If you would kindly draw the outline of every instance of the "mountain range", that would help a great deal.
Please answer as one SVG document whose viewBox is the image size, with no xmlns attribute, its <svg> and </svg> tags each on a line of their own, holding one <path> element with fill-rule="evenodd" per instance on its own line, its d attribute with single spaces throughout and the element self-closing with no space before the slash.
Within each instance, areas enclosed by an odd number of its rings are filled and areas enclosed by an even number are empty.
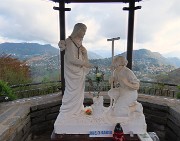
<svg viewBox="0 0 180 141">
<path fill-rule="evenodd" d="M 23 59 L 27 59 L 31 58 L 35 56 L 39 56 L 47 54 L 49 55 L 53 55 L 58 54 L 58 49 L 53 47 L 49 44 L 43 45 L 36 43 L 4 43 L 0 44 L 0 54 L 6 54 L 10 55 L 9 54 L 13 56 L 14 57 L 18 58 L 22 60 Z"/>
<path fill-rule="evenodd" d="M 4 54 L 13 56 L 14 57 L 18 58 L 22 60 L 26 60 L 32 58 L 32 57 L 48 55 L 50 56 L 53 55 L 59 55 L 59 49 L 54 47 L 49 44 L 42 45 L 37 43 L 4 43 L 0 44 L 0 54 Z M 103 58 L 99 55 L 93 52 L 90 52 L 89 50 L 88 55 L 90 59 L 101 59 Z"/>
<path fill-rule="evenodd" d="M 17 58 L 26 62 L 31 68 L 32 74 L 34 75 L 34 79 L 42 75 L 42 74 L 46 76 L 47 72 L 52 75 L 52 72 L 57 71 L 58 74 L 60 65 L 59 54 L 59 49 L 54 47 L 49 44 L 43 45 L 36 43 L 3 43 L 1 44 L 0 45 L 0 56 L 5 55 L 9 55 L 15 58 Z M 156 52 L 152 52 L 149 50 L 144 49 L 141 49 L 137 50 L 133 50 L 133 70 L 139 78 L 143 78 L 144 80 L 147 76 L 148 79 L 156 74 L 167 73 L 180 67 L 180 59 L 176 58 L 167 58 L 163 57 L 160 53 Z M 111 64 L 112 60 L 112 58 L 103 58 L 98 54 L 94 52 L 88 52 L 88 55 L 91 63 L 99 67 L 106 72 L 109 72 L 108 68 Z M 125 56 L 126 56 L 126 52 L 122 53 L 118 55 Z"/>
<path fill-rule="evenodd" d="M 167 65 L 171 65 L 177 68 L 180 67 L 180 59 L 178 58 L 167 58 L 163 57 L 160 53 L 156 52 L 151 52 L 150 50 L 144 49 L 140 49 L 138 50 L 133 50 L 133 57 L 132 55 L 134 65 L 149 64 L 154 64 L 156 66 Z M 105 58 L 101 59 L 95 59 L 90 61 L 96 64 L 100 64 L 104 66 L 110 65 L 112 61 L 112 58 Z M 124 56 L 126 57 L 127 52 L 123 52 L 125 53 L 122 53 L 116 56 Z"/>
<path fill-rule="evenodd" d="M 0 46 L 0 55 L 4 54 L 9 55 L 10 55 L 13 57 L 18 58 L 21 60 L 29 60 L 27 59 L 33 60 L 32 58 L 37 56 L 36 61 L 38 57 L 43 58 L 39 56 L 44 56 L 48 57 L 57 56 L 59 55 L 59 49 L 54 47 L 49 44 L 42 45 L 37 43 L 1 43 Z M 144 62 L 148 62 L 148 61 L 154 64 L 156 64 L 163 65 L 161 64 L 167 65 L 171 65 L 176 67 L 180 67 L 180 59 L 173 57 L 175 58 L 167 58 L 163 57 L 160 53 L 156 52 L 152 52 L 149 50 L 143 49 L 139 49 L 141 50 L 134 50 L 133 53 L 133 61 L 139 62 L 138 61 Z M 104 58 L 102 57 L 98 54 L 94 52 L 88 52 L 88 55 L 90 60 L 94 60 L 95 64 L 102 64 L 110 65 L 111 61 L 111 58 Z M 123 53 L 118 55 L 126 56 L 126 52 Z M 108 64 L 107 62 L 108 60 Z"/>
</svg>

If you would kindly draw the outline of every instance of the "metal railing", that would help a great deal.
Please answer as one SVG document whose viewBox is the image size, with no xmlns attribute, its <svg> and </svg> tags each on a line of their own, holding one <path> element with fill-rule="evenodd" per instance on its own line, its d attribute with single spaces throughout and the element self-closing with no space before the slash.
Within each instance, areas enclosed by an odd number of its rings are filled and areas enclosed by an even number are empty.
<svg viewBox="0 0 180 141">
<path fill-rule="evenodd" d="M 178 88 L 176 87 L 179 85 L 166 83 L 157 82 L 141 81 L 140 84 L 140 88 L 138 92 L 140 93 L 152 95 L 161 96 L 171 97 L 175 98 L 177 93 L 178 92 L 179 92 Z"/>
<path fill-rule="evenodd" d="M 178 92 L 179 92 L 178 88 L 176 87 L 179 85 L 173 84 L 164 83 L 156 82 L 144 81 L 140 81 L 140 87 L 138 91 L 138 93 L 151 95 L 162 96 L 171 97 L 175 98 L 177 93 Z M 110 90 L 111 87 L 108 81 L 107 80 L 102 82 L 101 81 L 100 88 L 101 86 L 101 91 L 106 91 Z M 93 87 L 89 84 L 88 83 L 90 82 L 86 81 L 86 85 L 85 90 L 88 91 L 94 91 Z M 94 87 L 96 84 L 96 83 L 94 80 L 93 83 Z"/>
<path fill-rule="evenodd" d="M 35 96 L 48 94 L 57 92 L 61 91 L 61 81 L 49 81 L 51 82 L 46 82 L 32 83 L 15 85 L 11 86 L 12 90 L 13 90 L 14 94 L 16 94 L 18 98 L 22 98 Z M 179 85 L 174 84 L 162 83 L 158 82 L 140 81 L 140 87 L 138 91 L 138 93 L 146 94 L 150 95 L 163 96 L 171 97 L 175 98 L 177 93 L 179 91 L 177 87 Z M 88 92 L 92 92 L 96 91 L 95 88 L 97 85 L 97 81 L 93 81 L 91 85 L 87 80 L 85 83 L 85 91 Z M 103 81 L 99 84 L 100 88 L 100 91 L 106 91 L 110 90 L 111 87 L 108 81 L 106 80 L 107 81 Z M 93 87 L 94 85 L 95 87 Z"/>
<path fill-rule="evenodd" d="M 49 81 L 51 82 L 46 82 L 30 83 L 26 84 L 12 85 L 11 87 L 13 91 L 14 94 L 19 98 L 25 98 L 35 96 L 48 94 L 57 92 L 61 91 L 61 81 Z"/>
</svg>

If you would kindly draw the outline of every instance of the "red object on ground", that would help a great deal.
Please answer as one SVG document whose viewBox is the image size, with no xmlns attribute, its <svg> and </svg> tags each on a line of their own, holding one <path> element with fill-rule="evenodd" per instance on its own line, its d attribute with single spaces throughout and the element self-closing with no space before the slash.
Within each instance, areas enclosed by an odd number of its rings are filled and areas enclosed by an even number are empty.
<svg viewBox="0 0 180 141">
<path fill-rule="evenodd" d="M 116 141 L 126 141 L 124 135 L 123 131 L 122 133 L 114 133 L 113 136 L 113 140 Z"/>
<path fill-rule="evenodd" d="M 113 139 L 115 141 L 126 141 L 125 137 L 124 136 L 123 130 L 120 124 L 121 123 L 117 123 L 114 130 Z"/>
</svg>

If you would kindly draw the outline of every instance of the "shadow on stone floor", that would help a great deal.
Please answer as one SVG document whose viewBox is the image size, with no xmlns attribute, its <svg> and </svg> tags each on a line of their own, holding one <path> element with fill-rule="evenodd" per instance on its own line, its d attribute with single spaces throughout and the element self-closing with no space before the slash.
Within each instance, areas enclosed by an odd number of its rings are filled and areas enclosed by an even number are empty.
<svg viewBox="0 0 180 141">
<path fill-rule="evenodd" d="M 52 131 L 48 131 L 46 132 L 41 135 L 34 137 L 35 138 L 30 141 L 50 141 L 51 139 L 51 137 Z"/>
</svg>

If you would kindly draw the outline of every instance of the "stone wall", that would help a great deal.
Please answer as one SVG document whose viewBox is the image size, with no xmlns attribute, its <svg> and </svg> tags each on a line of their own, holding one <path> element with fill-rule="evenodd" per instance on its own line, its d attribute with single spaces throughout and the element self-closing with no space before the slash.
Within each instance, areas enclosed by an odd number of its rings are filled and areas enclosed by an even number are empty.
<svg viewBox="0 0 180 141">
<path fill-rule="evenodd" d="M 167 98 L 163 97 L 144 95 L 139 95 L 139 99 L 138 97 L 139 102 L 141 102 L 143 106 L 144 112 L 146 118 L 146 122 L 148 126 L 147 130 L 149 131 L 147 132 L 156 132 L 156 133 L 159 137 L 161 141 L 180 141 L 180 101 L 176 99 Z"/>
<path fill-rule="evenodd" d="M 55 121 L 58 114 L 61 103 L 61 98 L 62 98 L 60 94 L 53 94 L 51 95 L 35 97 L 27 99 L 16 100 L 16 101 L 5 103 L 0 103 L 0 141 L 29 141 L 33 138 L 48 131 L 53 131 L 53 126 Z M 144 95 L 139 94 L 138 101 L 142 103 L 146 120 L 148 127 L 148 132 L 156 132 L 159 137 L 160 137 L 161 141 L 180 141 L 180 101 L 175 99 L 171 99 L 167 98 L 154 96 Z M 87 95 L 84 104 L 87 105 L 92 105 L 92 99 Z M 105 106 L 109 106 L 109 99 L 105 98 L 104 102 Z"/>
<path fill-rule="evenodd" d="M 25 102 L 23 106 L 23 107 L 17 103 L 14 106 L 14 103 L 10 104 L 11 103 L 3 103 L 1 104 L 0 105 L 0 141 L 8 141 L 12 140 L 17 141 L 25 140 L 29 138 L 30 138 L 31 134 L 30 131 L 31 123 L 29 113 L 29 104 L 28 106 Z"/>
<path fill-rule="evenodd" d="M 168 116 L 166 130 L 166 138 L 171 139 L 173 141 L 180 141 L 180 105 L 177 106 L 179 107 L 173 107 L 169 109 L 168 114 L 169 112 Z"/>
<path fill-rule="evenodd" d="M 39 105 L 37 105 L 30 107 L 31 114 L 30 112 L 31 121 L 32 135 L 35 136 L 41 134 L 46 131 L 49 130 L 53 131 L 53 126 L 56 119 L 58 115 L 60 106 L 61 104 L 61 100 L 56 100 L 58 101 L 50 102 L 45 104 Z"/>
<path fill-rule="evenodd" d="M 24 99 L 20 99 L 15 101 L 3 103 L 0 103 L 0 141 L 29 141 L 37 136 L 49 130 L 53 130 L 53 125 L 56 118 L 58 114 L 59 108 L 61 104 L 61 95 L 59 94 L 51 94 L 53 95 L 40 96 L 29 98 Z"/>
<path fill-rule="evenodd" d="M 147 131 L 150 132 L 155 132 L 157 134 L 161 141 L 163 141 L 165 139 L 166 127 L 168 112 L 168 106 L 161 105 L 149 103 L 147 102 L 140 101 L 143 106 L 143 111 L 145 115 L 147 126 L 148 124 L 147 129 Z"/>
</svg>

